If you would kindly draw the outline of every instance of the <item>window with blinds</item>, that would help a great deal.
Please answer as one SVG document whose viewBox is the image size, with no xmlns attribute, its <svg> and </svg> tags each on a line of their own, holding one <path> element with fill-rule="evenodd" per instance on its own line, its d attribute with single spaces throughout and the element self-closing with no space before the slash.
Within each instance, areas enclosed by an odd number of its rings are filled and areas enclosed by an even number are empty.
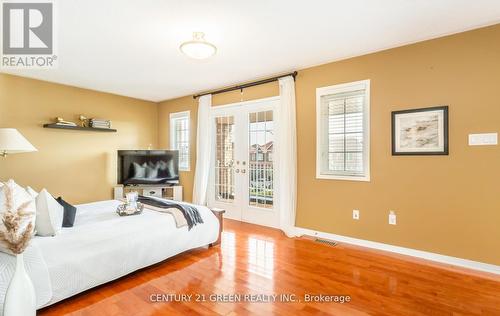
<svg viewBox="0 0 500 316">
<path fill-rule="evenodd" d="M 369 181 L 369 80 L 327 87 L 317 88 L 317 112 L 318 116 L 317 145 L 317 178 L 348 180 L 360 180 Z"/>
<path fill-rule="evenodd" d="M 170 139 L 171 149 L 179 151 L 179 170 L 184 171 L 190 171 L 190 114 L 189 110 L 184 112 L 179 112 L 170 114 Z"/>
</svg>

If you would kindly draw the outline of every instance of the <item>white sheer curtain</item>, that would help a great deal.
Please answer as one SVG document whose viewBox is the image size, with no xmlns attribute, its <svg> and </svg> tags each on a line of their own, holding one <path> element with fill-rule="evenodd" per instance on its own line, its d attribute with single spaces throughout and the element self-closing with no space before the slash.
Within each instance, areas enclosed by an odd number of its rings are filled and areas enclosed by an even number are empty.
<svg viewBox="0 0 500 316">
<path fill-rule="evenodd" d="M 196 165 L 192 200 L 194 204 L 202 205 L 206 205 L 207 201 L 207 194 L 210 170 L 211 150 L 212 150 L 211 141 L 211 133 L 212 129 L 210 125 L 210 111 L 212 100 L 212 95 L 204 95 L 199 98 L 197 130 Z"/>
<path fill-rule="evenodd" d="M 294 78 L 290 76 L 279 78 L 280 98 L 280 105 L 277 111 L 279 130 L 278 140 L 279 156 L 278 199 L 279 197 L 280 229 L 289 237 L 297 236 L 295 229 L 296 209 L 297 187 L 297 148 L 296 125 L 296 111 L 295 88 Z"/>
</svg>

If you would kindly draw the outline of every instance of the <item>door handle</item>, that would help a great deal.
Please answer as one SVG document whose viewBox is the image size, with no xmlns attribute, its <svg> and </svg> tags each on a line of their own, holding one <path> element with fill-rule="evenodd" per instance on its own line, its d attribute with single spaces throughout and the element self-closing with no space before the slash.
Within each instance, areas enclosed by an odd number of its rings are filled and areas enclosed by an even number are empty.
<svg viewBox="0 0 500 316">
<path fill-rule="evenodd" d="M 246 169 L 242 169 L 241 171 L 243 174 L 246 173 Z"/>
<path fill-rule="evenodd" d="M 235 169 L 235 172 L 238 173 L 239 173 L 240 170 L 239 169 Z"/>
</svg>

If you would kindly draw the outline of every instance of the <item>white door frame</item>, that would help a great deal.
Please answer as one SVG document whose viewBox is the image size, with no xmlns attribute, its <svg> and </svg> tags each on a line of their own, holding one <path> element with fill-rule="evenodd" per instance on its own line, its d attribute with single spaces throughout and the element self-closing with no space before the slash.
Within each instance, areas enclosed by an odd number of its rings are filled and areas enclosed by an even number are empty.
<svg viewBox="0 0 500 316">
<path fill-rule="evenodd" d="M 278 139 L 277 135 L 280 123 L 276 121 L 280 96 L 271 97 L 248 101 L 239 102 L 218 106 L 212 106 L 210 113 L 210 118 L 213 138 L 211 139 L 212 153 L 210 168 L 209 187 L 207 192 L 208 196 L 208 205 L 212 207 L 219 207 L 227 210 L 227 217 L 233 219 L 271 227 L 279 227 L 279 208 L 277 194 L 279 192 L 278 185 L 279 166 L 276 162 L 279 157 L 279 146 L 275 143 Z M 241 155 L 244 151 L 248 156 L 248 113 L 269 110 L 273 110 L 273 120 L 275 136 L 275 142 L 273 156 L 273 172 L 275 176 L 273 178 L 273 208 L 269 209 L 254 207 L 249 205 L 248 182 L 249 184 L 249 172 L 235 176 L 235 198 L 234 203 L 229 203 L 221 201 L 215 201 L 215 176 L 214 167 L 216 155 L 215 141 L 216 133 L 216 127 L 214 123 L 215 118 L 228 115 L 234 115 L 240 108 L 244 111 L 246 118 L 242 121 L 243 114 L 235 115 L 235 155 Z M 247 161 L 247 171 L 248 169 L 248 157 L 235 157 L 235 160 L 241 159 Z"/>
</svg>

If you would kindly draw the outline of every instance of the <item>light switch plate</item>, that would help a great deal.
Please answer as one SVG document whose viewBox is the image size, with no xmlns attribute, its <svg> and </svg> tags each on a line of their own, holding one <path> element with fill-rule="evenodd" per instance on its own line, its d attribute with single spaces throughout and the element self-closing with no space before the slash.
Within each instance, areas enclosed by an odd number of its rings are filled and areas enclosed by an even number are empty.
<svg viewBox="0 0 500 316">
<path fill-rule="evenodd" d="M 353 210 L 353 219 L 358 220 L 359 220 L 360 216 L 360 214 L 359 210 Z"/>
<path fill-rule="evenodd" d="M 476 146 L 493 145 L 497 145 L 498 143 L 498 134 L 496 133 L 482 133 L 480 134 L 469 134 L 469 146 Z"/>
<path fill-rule="evenodd" d="M 389 216 L 389 224 L 392 225 L 396 225 L 397 223 L 397 219 L 396 215 L 394 211 L 390 211 Z"/>
</svg>

